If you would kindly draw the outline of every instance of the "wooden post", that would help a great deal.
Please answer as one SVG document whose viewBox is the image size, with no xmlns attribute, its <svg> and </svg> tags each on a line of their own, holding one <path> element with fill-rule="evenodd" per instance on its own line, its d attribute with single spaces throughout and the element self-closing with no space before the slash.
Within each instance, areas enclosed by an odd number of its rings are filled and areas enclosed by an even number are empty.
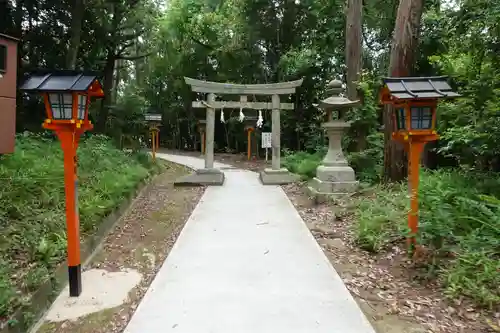
<svg viewBox="0 0 500 333">
<path fill-rule="evenodd" d="M 201 139 L 201 152 L 203 156 L 205 153 L 205 144 L 206 136 L 205 131 L 201 131 L 200 133 Z"/>
<path fill-rule="evenodd" d="M 156 135 L 155 133 L 156 141 L 156 150 L 158 150 L 159 146 L 159 129 L 156 129 Z"/>
<path fill-rule="evenodd" d="M 155 129 L 151 129 L 151 142 L 152 148 L 151 146 L 152 152 L 152 157 L 154 163 L 156 160 L 156 136 Z"/>
<path fill-rule="evenodd" d="M 81 294 L 82 288 L 81 268 L 80 245 L 79 224 L 77 187 L 78 185 L 76 167 L 77 169 L 76 156 L 76 152 L 80 133 L 69 130 L 59 130 L 56 132 L 60 140 L 64 156 L 64 180 L 65 186 L 66 208 L 67 244 L 68 273 L 69 283 L 69 292 L 71 297 L 77 297 Z"/>
<path fill-rule="evenodd" d="M 410 141 L 408 148 L 409 155 L 408 158 L 408 186 L 410 198 L 410 210 L 408 214 L 408 224 L 411 234 L 407 241 L 408 241 L 408 247 L 411 253 L 416 247 L 416 236 L 418 232 L 418 191 L 419 179 L 420 157 L 426 142 L 414 141 Z"/>
<path fill-rule="evenodd" d="M 252 149 L 252 135 L 253 129 L 252 127 L 248 127 L 247 130 L 247 159 L 249 160 L 251 159 Z"/>
</svg>

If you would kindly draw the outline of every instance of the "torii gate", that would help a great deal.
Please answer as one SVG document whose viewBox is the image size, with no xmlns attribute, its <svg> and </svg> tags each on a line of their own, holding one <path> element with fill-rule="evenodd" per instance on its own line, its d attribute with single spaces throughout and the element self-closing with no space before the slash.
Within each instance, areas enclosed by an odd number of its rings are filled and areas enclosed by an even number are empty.
<svg viewBox="0 0 500 333">
<path fill-rule="evenodd" d="M 260 175 L 260 179 L 264 185 L 275 185 L 286 184 L 295 181 L 297 177 L 281 167 L 280 136 L 280 110 L 294 110 L 294 103 L 280 103 L 280 95 L 291 94 L 295 93 L 297 87 L 301 86 L 303 79 L 293 81 L 269 84 L 236 84 L 205 81 L 184 77 L 186 84 L 190 85 L 193 92 L 208 93 L 207 101 L 192 101 L 192 108 L 206 108 L 206 121 L 205 164 L 204 169 L 199 169 L 193 174 L 183 177 L 174 183 L 178 185 L 222 185 L 224 181 L 224 175 L 221 170 L 214 168 L 214 143 L 215 109 L 232 108 L 239 109 L 272 110 L 272 168 L 266 168 Z M 229 94 L 240 95 L 240 101 L 215 101 L 215 94 Z M 271 96 L 271 102 L 247 102 L 247 95 Z"/>
</svg>

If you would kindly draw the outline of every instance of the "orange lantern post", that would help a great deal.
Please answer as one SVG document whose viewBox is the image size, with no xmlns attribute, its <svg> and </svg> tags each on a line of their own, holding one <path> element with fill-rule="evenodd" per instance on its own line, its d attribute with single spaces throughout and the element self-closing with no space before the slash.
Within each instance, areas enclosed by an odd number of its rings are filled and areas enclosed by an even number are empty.
<svg viewBox="0 0 500 333">
<path fill-rule="evenodd" d="M 149 128 L 151 135 L 151 141 L 152 157 L 153 161 L 156 161 L 156 153 L 159 146 L 159 131 L 160 133 L 159 127 L 161 126 L 162 120 L 162 115 L 160 114 L 146 113 L 145 115 L 145 119 L 149 124 Z"/>
<path fill-rule="evenodd" d="M 206 141 L 206 120 L 198 120 L 198 131 L 200 134 L 201 146 L 200 150 L 202 155 L 205 155 Z"/>
<path fill-rule="evenodd" d="M 78 144 L 81 136 L 84 132 L 93 128 L 93 126 L 88 118 L 88 109 L 91 97 L 103 98 L 104 94 L 101 83 L 97 80 L 97 74 L 92 72 L 66 71 L 38 71 L 31 73 L 20 89 L 26 92 L 36 92 L 43 95 L 47 117 L 43 125 L 44 129 L 54 130 L 60 141 L 64 156 L 64 175 L 66 207 L 67 243 L 67 256 L 70 297 L 76 297 L 80 295 L 82 290 L 79 224 L 78 203 L 77 152 Z"/>
<path fill-rule="evenodd" d="M 250 127 L 248 128 L 247 129 L 247 159 L 250 160 L 251 158 L 252 148 L 251 150 L 252 144 L 252 132 L 255 130 L 251 127 Z"/>
<path fill-rule="evenodd" d="M 244 128 L 247 133 L 247 160 L 251 160 L 252 156 L 252 138 L 258 118 L 259 117 L 253 116 L 246 116 L 244 119 Z"/>
<path fill-rule="evenodd" d="M 452 98 L 460 96 L 452 90 L 447 81 L 447 76 L 439 77 L 390 77 L 382 79 L 384 84 L 380 92 L 380 103 L 393 106 L 392 121 L 394 125 L 392 139 L 403 144 L 408 156 L 408 184 L 410 199 L 410 209 L 408 215 L 408 225 L 410 234 L 407 240 L 410 253 L 416 248 L 416 236 L 418 232 L 418 193 L 420 158 L 426 143 L 437 140 L 439 137 L 436 131 L 436 109 L 439 98 Z"/>
</svg>

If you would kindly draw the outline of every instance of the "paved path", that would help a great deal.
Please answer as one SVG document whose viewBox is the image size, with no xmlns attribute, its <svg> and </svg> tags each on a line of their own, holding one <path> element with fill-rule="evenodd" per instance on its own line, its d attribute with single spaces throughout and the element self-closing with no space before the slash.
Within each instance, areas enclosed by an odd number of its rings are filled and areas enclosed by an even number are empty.
<svg viewBox="0 0 500 333">
<path fill-rule="evenodd" d="M 260 184 L 256 173 L 237 169 L 225 170 L 227 182 L 221 187 L 209 187 L 190 217 L 178 239 L 124 332 L 127 333 L 374 333 L 373 329 L 346 288 L 286 195 L 279 186 L 264 186 Z M 203 161 L 194 157 L 163 154 L 156 154 L 161 158 L 196 168 L 203 167 Z M 228 167 L 217 163 L 215 167 Z"/>
</svg>

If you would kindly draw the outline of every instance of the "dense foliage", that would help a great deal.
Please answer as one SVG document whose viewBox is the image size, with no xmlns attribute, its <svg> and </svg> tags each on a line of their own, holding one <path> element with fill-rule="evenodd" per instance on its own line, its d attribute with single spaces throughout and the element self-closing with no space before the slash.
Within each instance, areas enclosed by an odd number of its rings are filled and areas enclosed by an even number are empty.
<svg viewBox="0 0 500 333">
<path fill-rule="evenodd" d="M 4 318 L 20 305 L 27 300 L 25 295 L 34 291 L 53 274 L 54 268 L 66 258 L 65 198 L 64 193 L 62 153 L 59 141 L 39 135 L 24 134 L 17 138 L 16 153 L 0 157 L 0 179 L 2 183 L 0 193 L 0 319 Z M 114 148 L 107 137 L 96 135 L 82 141 L 78 152 L 79 170 L 79 207 L 81 231 L 83 238 L 95 231 L 102 219 L 121 204 L 124 198 L 128 197 L 141 181 L 155 170 L 148 156 L 140 154 L 130 155 Z"/>
<path fill-rule="evenodd" d="M 430 275 L 437 274 L 446 288 L 446 293 L 454 298 L 463 295 L 472 297 L 477 303 L 491 308 L 500 303 L 500 273 L 500 199 L 500 179 L 498 175 L 442 170 L 433 172 L 426 172 L 423 176 L 420 187 L 420 227 L 417 241 L 429 249 L 427 261 Z M 357 215 L 358 221 L 355 232 L 359 245 L 370 251 L 382 251 L 395 242 L 401 241 L 408 233 L 405 216 L 408 209 L 407 186 L 378 187 L 375 195 L 359 199 Z"/>
</svg>

